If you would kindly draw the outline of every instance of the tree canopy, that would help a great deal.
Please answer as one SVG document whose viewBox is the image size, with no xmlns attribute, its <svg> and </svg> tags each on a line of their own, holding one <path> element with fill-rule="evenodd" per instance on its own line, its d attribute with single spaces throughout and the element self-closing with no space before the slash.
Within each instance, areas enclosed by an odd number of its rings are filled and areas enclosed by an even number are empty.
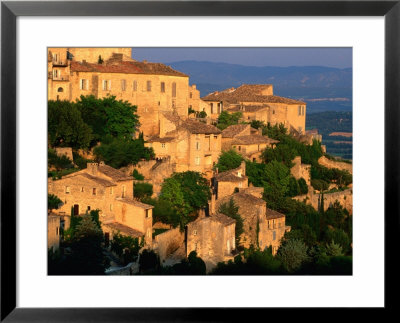
<svg viewBox="0 0 400 323">
<path fill-rule="evenodd" d="M 222 152 L 219 157 L 218 162 L 215 166 L 218 170 L 218 171 L 222 172 L 239 167 L 242 161 L 243 161 L 243 157 L 233 149 L 230 149 L 230 150 Z"/>
<path fill-rule="evenodd" d="M 226 111 L 222 111 L 219 116 L 218 119 L 217 124 L 216 126 L 221 130 L 223 130 L 229 126 L 232 125 L 238 124 L 241 117 L 242 117 L 242 113 L 240 112 L 238 112 L 230 113 Z"/>
</svg>

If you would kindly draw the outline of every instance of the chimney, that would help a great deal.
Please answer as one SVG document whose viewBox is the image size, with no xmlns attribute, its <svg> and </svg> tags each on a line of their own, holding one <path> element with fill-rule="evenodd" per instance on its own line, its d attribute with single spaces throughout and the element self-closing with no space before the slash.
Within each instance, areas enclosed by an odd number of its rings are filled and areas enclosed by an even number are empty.
<svg viewBox="0 0 400 323">
<path fill-rule="evenodd" d="M 215 213 L 215 203 L 216 205 L 215 198 L 215 194 L 212 194 L 211 199 L 209 203 L 209 215 L 214 215 Z"/>
<path fill-rule="evenodd" d="M 98 169 L 99 164 L 97 163 L 87 163 L 87 169 L 89 174 L 93 175 L 97 175 Z"/>
<path fill-rule="evenodd" d="M 242 171 L 242 173 L 245 177 L 246 175 L 246 165 L 245 161 L 242 161 L 240 166 Z"/>
</svg>

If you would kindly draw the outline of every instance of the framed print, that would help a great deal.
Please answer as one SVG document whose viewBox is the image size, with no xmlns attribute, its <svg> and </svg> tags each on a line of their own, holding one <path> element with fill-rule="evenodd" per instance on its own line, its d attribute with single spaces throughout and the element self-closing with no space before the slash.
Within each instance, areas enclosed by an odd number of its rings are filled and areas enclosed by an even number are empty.
<svg viewBox="0 0 400 323">
<path fill-rule="evenodd" d="M 400 4 L 396 1 L 209 1 L 37 2 L 2 1 L 1 206 L 1 319 L 6 321 L 162 321 L 235 320 L 239 311 L 265 314 L 267 308 L 346 307 L 391 309 L 395 304 L 390 295 L 399 279 L 391 273 L 393 256 L 397 253 L 393 239 L 398 232 L 398 155 Z"/>
</svg>

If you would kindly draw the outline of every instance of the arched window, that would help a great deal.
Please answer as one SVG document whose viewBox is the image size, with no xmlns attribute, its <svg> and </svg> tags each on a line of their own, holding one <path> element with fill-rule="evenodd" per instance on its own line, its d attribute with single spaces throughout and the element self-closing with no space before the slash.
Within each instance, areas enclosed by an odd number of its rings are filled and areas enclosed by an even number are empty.
<svg viewBox="0 0 400 323">
<path fill-rule="evenodd" d="M 57 91 L 59 92 L 63 92 L 63 88 L 61 87 L 59 87 Z"/>
</svg>

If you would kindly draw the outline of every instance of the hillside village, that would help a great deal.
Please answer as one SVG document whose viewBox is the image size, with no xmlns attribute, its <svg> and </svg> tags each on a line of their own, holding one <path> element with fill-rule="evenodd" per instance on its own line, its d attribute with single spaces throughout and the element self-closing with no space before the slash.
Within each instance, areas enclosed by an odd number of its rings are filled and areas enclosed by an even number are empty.
<svg viewBox="0 0 400 323">
<path fill-rule="evenodd" d="M 306 103 L 274 95 L 273 84 L 247 84 L 202 96 L 185 74 L 161 63 L 140 62 L 132 58 L 131 48 L 48 48 L 49 151 L 48 166 L 48 241 L 50 274 L 99 274 L 120 275 L 143 274 L 252 274 L 305 273 L 349 274 L 351 270 L 352 168 L 351 162 L 327 155 L 317 130 L 306 131 Z"/>
</svg>

